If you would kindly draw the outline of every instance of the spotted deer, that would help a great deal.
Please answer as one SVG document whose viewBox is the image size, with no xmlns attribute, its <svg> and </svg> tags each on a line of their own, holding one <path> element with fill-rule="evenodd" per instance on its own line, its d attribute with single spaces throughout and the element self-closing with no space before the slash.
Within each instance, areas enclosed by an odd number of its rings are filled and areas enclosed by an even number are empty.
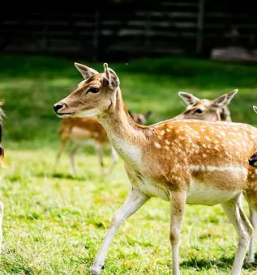
<svg viewBox="0 0 257 275">
<path fill-rule="evenodd" d="M 216 121 L 214 120 L 223 121 L 232 121 L 229 110 L 227 105 L 229 104 L 235 95 L 239 91 L 236 89 L 231 92 L 227 94 L 222 95 L 214 100 L 200 99 L 189 93 L 179 92 L 179 95 L 182 99 L 188 106 L 184 112 L 172 119 L 174 120 L 183 119 L 194 119 L 210 121 Z M 249 205 L 250 221 L 254 229 L 254 232 L 250 242 L 249 248 L 249 252 L 247 258 L 247 262 L 251 263 L 255 261 L 254 247 L 257 228 L 257 212 Z M 252 156 L 249 161 L 250 165 L 255 166 L 251 164 L 256 161 L 255 165 L 257 166 L 257 154 Z M 257 113 L 257 107 L 256 110 Z"/>
<path fill-rule="evenodd" d="M 74 175 L 77 175 L 77 168 L 75 162 L 75 156 L 79 148 L 88 143 L 92 143 L 98 156 L 100 165 L 101 172 L 100 170 L 101 175 L 104 175 L 104 151 L 105 147 L 109 146 L 110 144 L 106 131 L 103 127 L 98 121 L 97 117 L 87 117 L 83 118 L 66 118 L 62 119 L 61 124 L 59 131 L 61 142 L 59 151 L 57 154 L 56 159 L 53 170 L 53 173 L 55 173 L 57 165 L 64 150 L 68 143 L 72 143 L 72 148 L 69 156 L 72 169 Z M 144 114 L 139 114 L 129 111 L 129 113 L 136 123 L 140 124 L 145 125 L 147 120 L 151 113 L 150 111 Z M 117 163 L 119 158 L 114 148 L 111 147 L 112 162 L 108 170 L 107 174 L 111 173 Z"/>
<path fill-rule="evenodd" d="M 83 66 L 83 72 L 87 71 L 83 84 L 53 106 L 54 111 L 59 118 L 70 117 L 84 117 L 97 116 L 100 122 L 105 129 L 112 145 L 124 161 L 127 174 L 132 186 L 129 194 L 124 203 L 114 215 L 104 241 L 90 269 L 92 274 L 101 274 L 109 247 L 116 232 L 122 222 L 132 215 L 152 197 L 156 196 L 170 202 L 170 239 L 172 250 L 172 269 L 174 275 L 180 274 L 179 267 L 179 247 L 180 233 L 186 204 L 215 205 L 220 204 L 228 218 L 235 228 L 239 239 L 231 274 L 240 274 L 250 239 L 253 233 L 253 228 L 243 210 L 240 199 L 243 192 L 251 205 L 257 210 L 257 175 L 254 168 L 248 165 L 248 159 L 257 149 L 257 129 L 250 125 L 241 123 L 195 120 L 167 120 L 148 126 L 136 124 L 129 115 L 122 98 L 119 76 L 105 62 L 103 74 L 83 65 L 75 66 L 79 69 Z"/>
<path fill-rule="evenodd" d="M 5 115 L 3 109 L 2 110 L 3 101 L 0 101 L 0 167 L 4 167 L 5 165 L 5 154 L 4 147 L 3 149 L 1 142 L 2 144 L 2 135 L 3 119 Z M 1 256 L 2 248 L 2 226 L 4 211 L 4 205 L 0 200 L 0 254 Z"/>
</svg>

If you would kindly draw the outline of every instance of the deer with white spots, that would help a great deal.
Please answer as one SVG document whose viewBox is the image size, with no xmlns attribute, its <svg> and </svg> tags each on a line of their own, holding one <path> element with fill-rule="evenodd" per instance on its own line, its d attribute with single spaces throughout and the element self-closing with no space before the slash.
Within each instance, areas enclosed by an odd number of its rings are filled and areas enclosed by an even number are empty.
<svg viewBox="0 0 257 275">
<path fill-rule="evenodd" d="M 231 92 L 227 94 L 223 94 L 214 100 L 200 99 L 189 93 L 179 92 L 179 95 L 182 99 L 188 106 L 184 112 L 172 119 L 174 120 L 185 119 L 195 119 L 209 121 L 232 121 L 228 107 L 228 105 L 238 91 L 238 89 L 236 89 Z M 251 263 L 255 261 L 254 247 L 257 228 L 257 212 L 252 208 L 250 204 L 249 205 L 250 221 L 254 229 L 254 232 L 250 241 L 249 250 L 247 258 L 247 262 Z M 257 167 L 257 153 L 250 158 L 249 162 L 253 167 Z M 257 108 L 253 108 L 257 113 Z"/>
<path fill-rule="evenodd" d="M 239 239 L 231 274 L 240 274 L 250 239 L 253 233 L 253 228 L 243 211 L 240 200 L 240 194 L 244 193 L 251 206 L 257 209 L 257 175 L 254 168 L 248 165 L 248 159 L 257 149 L 257 129 L 250 125 L 241 123 L 193 120 L 166 120 L 150 126 L 144 126 L 137 124 L 131 119 L 123 102 L 119 77 L 105 62 L 103 73 L 99 73 L 85 66 L 84 70 L 88 70 L 88 79 L 72 93 L 54 105 L 54 111 L 60 117 L 70 116 L 77 117 L 97 116 L 107 133 L 110 141 L 117 152 L 125 162 L 125 169 L 132 185 L 130 193 L 124 203 L 115 214 L 112 220 L 106 237 L 97 255 L 91 268 L 91 274 L 101 274 L 109 246 L 119 226 L 153 196 L 157 196 L 170 202 L 170 240 L 172 248 L 173 274 L 180 274 L 179 267 L 179 243 L 181 227 L 186 204 L 214 205 L 221 204 L 228 218 L 235 228 Z"/>
</svg>

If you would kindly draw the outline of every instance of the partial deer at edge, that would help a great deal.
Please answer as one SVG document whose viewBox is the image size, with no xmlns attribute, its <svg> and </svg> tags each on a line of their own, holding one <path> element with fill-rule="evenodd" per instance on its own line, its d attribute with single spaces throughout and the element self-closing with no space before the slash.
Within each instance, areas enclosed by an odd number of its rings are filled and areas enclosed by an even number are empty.
<svg viewBox="0 0 257 275">
<path fill-rule="evenodd" d="M 58 102 L 54 106 L 54 112 L 60 117 L 82 117 L 97 116 L 100 122 L 105 129 L 112 145 L 125 162 L 125 169 L 132 185 L 130 193 L 124 203 L 114 215 L 106 236 L 91 268 L 91 274 L 101 274 L 109 247 L 114 236 L 121 223 L 133 214 L 152 197 L 156 196 L 170 202 L 170 238 L 173 262 L 172 269 L 174 275 L 180 274 L 179 263 L 179 251 L 180 233 L 186 204 L 205 205 L 210 206 L 220 204 L 228 218 L 235 228 L 238 236 L 238 243 L 231 274 L 236 275 L 240 274 L 249 243 L 253 233 L 253 228 L 244 212 L 240 199 L 242 192 L 253 208 L 257 211 L 257 175 L 254 168 L 248 165 L 248 159 L 257 149 L 257 129 L 249 124 L 230 122 L 194 120 L 174 120 L 170 119 L 148 126 L 138 125 L 131 119 L 123 102 L 119 77 L 105 62 L 103 74 L 85 66 L 82 71 L 88 71 L 87 78 L 84 83 L 69 95 Z"/>
<path fill-rule="evenodd" d="M 236 89 L 228 94 L 224 94 L 213 100 L 204 99 L 200 99 L 189 93 L 179 92 L 179 95 L 182 99 L 188 106 L 184 112 L 172 119 L 174 120 L 183 119 L 195 119 L 209 121 L 232 121 L 229 110 L 228 105 L 238 91 L 238 89 Z M 257 227 L 257 212 L 249 204 L 250 221 L 254 229 L 254 232 L 250 242 L 249 251 L 247 258 L 247 262 L 251 263 L 255 261 L 255 256 L 254 249 Z M 256 160 L 256 168 L 257 166 L 257 153 L 255 158 L 255 156 L 251 157 L 251 161 Z"/>
<path fill-rule="evenodd" d="M 3 149 L 1 142 L 2 144 L 2 135 L 3 119 L 5 115 L 3 110 L 1 106 L 3 105 L 3 101 L 0 101 L 0 167 L 3 167 L 5 164 L 5 154 L 4 147 Z M 2 227 L 4 211 L 4 205 L 0 200 L 0 255 L 1 257 L 2 247 L 2 237 L 3 239 L 2 231 Z"/>
</svg>

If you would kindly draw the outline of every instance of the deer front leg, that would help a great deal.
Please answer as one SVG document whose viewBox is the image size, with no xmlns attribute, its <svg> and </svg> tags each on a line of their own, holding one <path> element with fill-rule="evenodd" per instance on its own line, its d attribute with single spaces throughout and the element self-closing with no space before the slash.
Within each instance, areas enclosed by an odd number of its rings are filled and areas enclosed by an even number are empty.
<svg viewBox="0 0 257 275">
<path fill-rule="evenodd" d="M 236 230 L 239 239 L 238 241 L 238 245 L 236 255 L 234 260 L 231 274 L 234 275 L 239 275 L 241 271 L 244 260 L 248 246 L 249 246 L 249 242 L 253 232 L 253 229 L 242 208 L 240 201 L 240 195 L 222 204 L 223 209 L 231 223 L 233 224 Z"/>
<path fill-rule="evenodd" d="M 172 261 L 173 259 L 172 265 L 173 275 L 178 275 L 180 274 L 179 267 L 179 241 L 182 222 L 183 217 L 185 208 L 186 200 L 186 192 L 184 191 L 180 191 L 176 192 L 172 192 L 171 194 L 170 203 L 171 207 L 170 211 L 171 215 L 170 222 L 170 240 L 172 248 Z"/>
<path fill-rule="evenodd" d="M 255 239 L 257 223 L 257 212 L 250 207 L 252 206 L 249 206 L 250 214 L 250 221 L 252 225 L 254 230 L 253 233 L 250 243 L 248 256 L 247 258 L 247 262 L 249 263 L 254 262 L 255 258 L 254 251 Z"/>
<path fill-rule="evenodd" d="M 117 230 L 123 221 L 136 212 L 149 198 L 149 197 L 140 191 L 138 190 L 132 189 L 130 193 L 126 199 L 124 203 L 118 210 L 113 217 L 106 237 L 94 261 L 93 265 L 90 270 L 92 275 L 97 275 L 101 274 L 101 272 L 104 266 L 104 263 L 108 249 L 115 234 Z"/>
</svg>

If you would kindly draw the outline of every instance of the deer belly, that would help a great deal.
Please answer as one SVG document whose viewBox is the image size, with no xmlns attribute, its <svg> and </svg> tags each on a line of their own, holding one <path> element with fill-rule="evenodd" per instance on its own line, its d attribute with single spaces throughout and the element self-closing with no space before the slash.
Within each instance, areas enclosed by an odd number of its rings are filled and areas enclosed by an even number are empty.
<svg viewBox="0 0 257 275">
<path fill-rule="evenodd" d="M 155 184 L 154 184 L 149 180 L 143 180 L 145 181 L 140 181 L 138 184 L 138 186 L 142 192 L 148 195 L 149 196 L 159 197 L 160 198 L 167 201 L 170 199 L 168 191 L 161 187 Z"/>
<path fill-rule="evenodd" d="M 78 140 L 82 141 L 87 139 L 92 138 L 92 133 L 90 131 L 83 129 L 82 129 L 78 127 L 73 127 L 71 132 L 70 134 L 70 138 L 74 140 Z"/>
<path fill-rule="evenodd" d="M 187 194 L 187 199 L 186 203 L 189 204 L 211 205 L 219 204 L 223 202 L 227 201 L 231 199 L 241 192 L 242 191 L 237 189 L 235 190 L 231 190 L 219 188 L 210 184 L 211 183 L 202 183 L 194 179 L 192 179 Z"/>
</svg>

